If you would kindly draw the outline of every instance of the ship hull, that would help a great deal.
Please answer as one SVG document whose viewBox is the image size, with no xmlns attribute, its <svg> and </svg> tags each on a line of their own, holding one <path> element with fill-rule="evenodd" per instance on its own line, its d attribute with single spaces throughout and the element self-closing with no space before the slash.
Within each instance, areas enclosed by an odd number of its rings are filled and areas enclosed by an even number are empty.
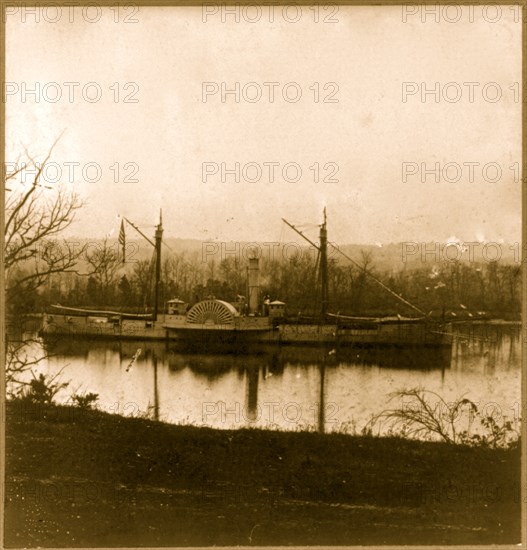
<svg viewBox="0 0 527 550">
<path fill-rule="evenodd" d="M 169 330 L 169 339 L 177 341 L 192 344 L 200 344 L 207 345 L 211 344 L 224 345 L 228 344 L 233 345 L 242 345 L 253 343 L 275 343 L 279 341 L 278 331 L 271 328 L 267 328 L 258 330 L 246 330 L 234 328 L 223 328 L 193 327 L 187 328 L 173 329 Z"/>
<path fill-rule="evenodd" d="M 322 324 L 284 323 L 274 327 L 260 319 L 247 325 L 221 326 L 193 325 L 180 321 L 169 325 L 163 315 L 157 322 L 131 319 L 117 319 L 85 316 L 47 315 L 44 319 L 42 330 L 43 336 L 65 336 L 79 338 L 167 340 L 190 344 L 194 346 L 224 345 L 239 346 L 254 343 L 317 345 L 328 345 L 337 347 L 358 346 L 444 346 L 452 344 L 451 327 L 439 323 L 419 322 L 364 323 L 352 325 L 345 325 L 332 323 Z"/>
<path fill-rule="evenodd" d="M 343 326 L 336 324 L 285 324 L 280 327 L 280 336 L 279 341 L 284 344 L 325 344 L 332 343 L 337 346 L 447 346 L 452 344 L 452 336 L 450 327 L 442 324 L 434 324 L 422 322 L 402 322 L 392 323 L 372 323 L 355 326 Z"/>
<path fill-rule="evenodd" d="M 132 319 L 113 319 L 104 317 L 61 315 L 53 314 L 44 316 L 41 334 L 48 337 L 57 337 L 117 339 L 163 340 L 167 338 L 167 332 L 161 320 L 156 322 Z"/>
</svg>

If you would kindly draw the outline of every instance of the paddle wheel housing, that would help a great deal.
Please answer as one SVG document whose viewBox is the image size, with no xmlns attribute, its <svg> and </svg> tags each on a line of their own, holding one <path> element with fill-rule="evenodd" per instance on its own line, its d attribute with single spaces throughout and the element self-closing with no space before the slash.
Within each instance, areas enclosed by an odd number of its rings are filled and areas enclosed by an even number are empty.
<svg viewBox="0 0 527 550">
<path fill-rule="evenodd" d="M 239 314 L 235 307 L 222 300 L 211 299 L 198 302 L 187 312 L 187 323 L 203 325 L 234 325 L 235 319 Z"/>
</svg>

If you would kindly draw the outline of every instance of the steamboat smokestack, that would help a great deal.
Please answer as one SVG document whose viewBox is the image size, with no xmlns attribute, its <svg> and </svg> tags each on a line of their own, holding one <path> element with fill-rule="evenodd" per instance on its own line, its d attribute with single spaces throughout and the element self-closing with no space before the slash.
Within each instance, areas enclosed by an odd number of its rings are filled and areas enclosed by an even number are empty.
<svg viewBox="0 0 527 550">
<path fill-rule="evenodd" d="M 249 300 L 249 313 L 255 314 L 258 312 L 259 304 L 259 258 L 249 258 L 248 280 Z"/>
</svg>

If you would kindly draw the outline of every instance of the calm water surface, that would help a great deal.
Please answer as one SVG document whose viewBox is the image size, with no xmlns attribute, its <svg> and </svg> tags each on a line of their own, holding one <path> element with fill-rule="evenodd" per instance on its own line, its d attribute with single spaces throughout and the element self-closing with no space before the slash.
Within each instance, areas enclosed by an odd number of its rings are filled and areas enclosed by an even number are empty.
<svg viewBox="0 0 527 550">
<path fill-rule="evenodd" d="M 61 371 L 60 380 L 69 382 L 69 386 L 57 395 L 57 402 L 67 403 L 73 393 L 94 392 L 99 395 L 97 406 L 102 410 L 127 415 L 142 415 L 172 423 L 201 425 L 224 429 L 250 427 L 287 430 L 360 431 L 373 415 L 387 408 L 389 394 L 400 389 L 419 387 L 435 391 L 449 402 L 463 395 L 481 405 L 517 421 L 520 408 L 520 327 L 508 325 L 481 325 L 477 326 L 457 326 L 453 346 L 444 350 L 340 350 L 288 347 L 255 350 L 252 354 L 237 355 L 226 353 L 186 352 L 171 343 L 68 340 L 36 343 L 35 354 L 45 350 L 52 355 L 33 371 L 54 374 Z"/>
</svg>

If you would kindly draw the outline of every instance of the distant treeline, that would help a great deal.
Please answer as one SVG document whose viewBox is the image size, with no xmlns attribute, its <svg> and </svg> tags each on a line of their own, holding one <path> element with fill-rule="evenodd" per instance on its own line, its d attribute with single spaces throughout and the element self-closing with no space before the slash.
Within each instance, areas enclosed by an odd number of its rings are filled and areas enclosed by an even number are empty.
<svg viewBox="0 0 527 550">
<path fill-rule="evenodd" d="M 499 261 L 459 261 L 430 257 L 429 261 L 393 262 L 389 268 L 386 261 L 377 262 L 373 248 L 354 249 L 354 265 L 332 253 L 329 262 L 329 280 L 330 312 L 357 315 L 417 315 L 414 311 L 380 286 L 367 274 L 372 274 L 392 290 L 425 312 L 454 318 L 493 317 L 519 320 L 521 296 L 519 263 Z M 116 246 L 104 242 L 101 247 L 93 249 L 77 272 L 59 272 L 54 274 L 45 285 L 34 289 L 15 284 L 16 292 L 8 292 L 8 306 L 12 313 L 37 312 L 44 311 L 51 304 L 98 308 L 117 307 L 124 311 L 143 312 L 152 310 L 154 295 L 154 266 L 152 260 L 144 258 L 124 263 Z M 244 254 L 221 257 L 203 254 L 203 250 L 172 252 L 163 251 L 160 290 L 160 308 L 170 299 L 177 297 L 191 304 L 210 296 L 229 301 L 237 301 L 238 296 L 247 296 L 247 260 Z M 287 254 L 263 255 L 260 261 L 260 278 L 261 296 L 284 301 L 289 314 L 313 314 L 321 310 L 321 292 L 316 273 L 317 261 L 316 254 L 293 252 Z M 28 269 L 35 269 L 29 265 L 9 275 L 11 281 L 21 280 Z"/>
</svg>

